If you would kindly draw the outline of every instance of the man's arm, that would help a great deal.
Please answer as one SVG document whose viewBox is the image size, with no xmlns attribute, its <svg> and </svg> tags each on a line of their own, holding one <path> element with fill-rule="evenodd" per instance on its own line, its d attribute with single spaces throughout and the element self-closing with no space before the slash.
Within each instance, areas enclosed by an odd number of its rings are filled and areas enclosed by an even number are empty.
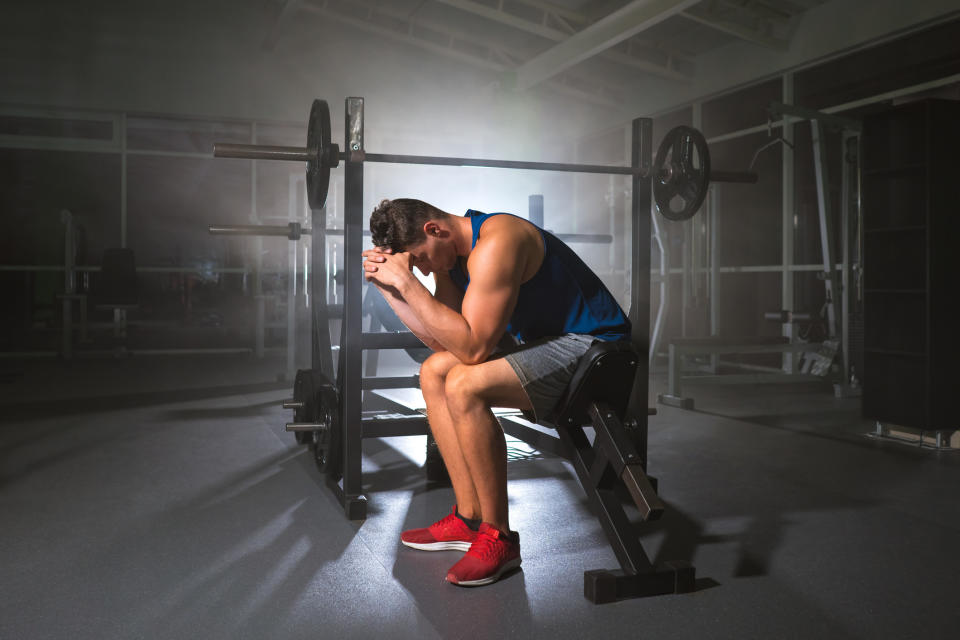
<svg viewBox="0 0 960 640">
<path fill-rule="evenodd" d="M 379 291 L 402 322 L 413 333 L 428 347 L 435 351 L 443 351 L 447 349 L 432 336 L 407 303 L 395 288 L 383 286 L 373 280 Z M 459 312 L 463 296 L 462 292 L 455 286 L 447 274 L 435 273 L 436 286 L 434 296 L 437 300 L 454 310 Z"/>
<path fill-rule="evenodd" d="M 397 279 L 398 291 L 427 332 L 447 350 L 465 364 L 479 364 L 487 359 L 503 335 L 516 303 L 521 277 L 526 267 L 527 256 L 523 246 L 524 238 L 505 229 L 495 231 L 492 227 L 479 241 L 470 256 L 467 266 L 472 277 L 459 312 L 441 303 L 414 277 Z"/>
</svg>

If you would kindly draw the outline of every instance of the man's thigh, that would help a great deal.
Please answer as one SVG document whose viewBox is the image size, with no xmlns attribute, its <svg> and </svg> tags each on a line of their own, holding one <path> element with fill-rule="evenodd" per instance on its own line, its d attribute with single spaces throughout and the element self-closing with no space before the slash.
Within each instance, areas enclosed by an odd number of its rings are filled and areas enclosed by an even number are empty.
<svg viewBox="0 0 960 640">
<path fill-rule="evenodd" d="M 552 422 L 555 418 L 553 410 L 566 389 L 584 354 L 598 339 L 588 335 L 567 334 L 562 336 L 544 338 L 520 345 L 507 353 L 501 358 L 510 365 L 530 404 L 531 410 L 524 412 L 527 418 L 534 422 L 543 421 Z"/>
<path fill-rule="evenodd" d="M 473 365 L 456 365 L 447 376 L 448 390 L 457 390 L 482 399 L 487 406 L 531 410 L 532 406 L 514 369 L 499 353 L 484 363 Z"/>
</svg>

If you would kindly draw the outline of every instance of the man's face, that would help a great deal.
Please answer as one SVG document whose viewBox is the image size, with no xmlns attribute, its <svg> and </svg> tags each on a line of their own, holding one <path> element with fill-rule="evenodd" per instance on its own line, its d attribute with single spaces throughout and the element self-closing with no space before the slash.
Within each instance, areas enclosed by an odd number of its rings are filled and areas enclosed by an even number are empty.
<svg viewBox="0 0 960 640">
<path fill-rule="evenodd" d="M 433 271 L 443 271 L 452 269 L 455 264 L 456 256 L 450 245 L 437 237 L 428 235 L 423 242 L 407 247 L 407 251 L 411 256 L 413 266 L 417 267 L 425 276 L 429 276 Z"/>
</svg>

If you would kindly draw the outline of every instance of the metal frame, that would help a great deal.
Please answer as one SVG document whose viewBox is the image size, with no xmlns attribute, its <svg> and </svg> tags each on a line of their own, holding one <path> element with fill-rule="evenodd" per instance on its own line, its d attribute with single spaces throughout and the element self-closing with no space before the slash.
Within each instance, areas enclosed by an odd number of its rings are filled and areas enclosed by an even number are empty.
<svg viewBox="0 0 960 640">
<path fill-rule="evenodd" d="M 848 338 L 849 324 L 848 298 L 849 267 L 848 234 L 849 218 L 849 202 L 859 187 L 859 182 L 854 179 L 847 160 L 849 138 L 860 135 L 861 125 L 859 120 L 833 115 L 829 113 L 783 103 L 772 103 L 768 109 L 772 117 L 787 116 L 803 120 L 809 120 L 811 128 L 823 265 L 822 271 L 826 296 L 827 324 L 829 338 L 839 343 L 841 377 L 836 387 L 837 396 L 856 395 L 856 391 L 850 387 Z M 834 212 L 829 190 L 831 182 L 826 141 L 827 129 L 840 130 L 844 135 L 841 146 L 842 160 L 842 183 L 841 214 L 843 247 L 841 248 L 842 260 L 837 269 L 836 248 L 834 233 Z"/>
</svg>

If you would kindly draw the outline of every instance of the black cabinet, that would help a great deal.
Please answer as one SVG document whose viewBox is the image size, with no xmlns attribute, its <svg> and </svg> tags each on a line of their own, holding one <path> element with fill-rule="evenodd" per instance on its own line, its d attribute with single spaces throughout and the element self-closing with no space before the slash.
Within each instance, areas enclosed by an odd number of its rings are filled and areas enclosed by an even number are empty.
<svg viewBox="0 0 960 640">
<path fill-rule="evenodd" d="M 863 413 L 866 418 L 922 429 L 955 429 L 960 423 L 960 414 L 953 405 L 960 402 L 960 323 L 957 316 L 957 299 L 960 291 L 960 101 L 926 100 L 906 104 L 865 118 L 862 139 L 861 191 L 863 219 L 864 331 Z"/>
</svg>

